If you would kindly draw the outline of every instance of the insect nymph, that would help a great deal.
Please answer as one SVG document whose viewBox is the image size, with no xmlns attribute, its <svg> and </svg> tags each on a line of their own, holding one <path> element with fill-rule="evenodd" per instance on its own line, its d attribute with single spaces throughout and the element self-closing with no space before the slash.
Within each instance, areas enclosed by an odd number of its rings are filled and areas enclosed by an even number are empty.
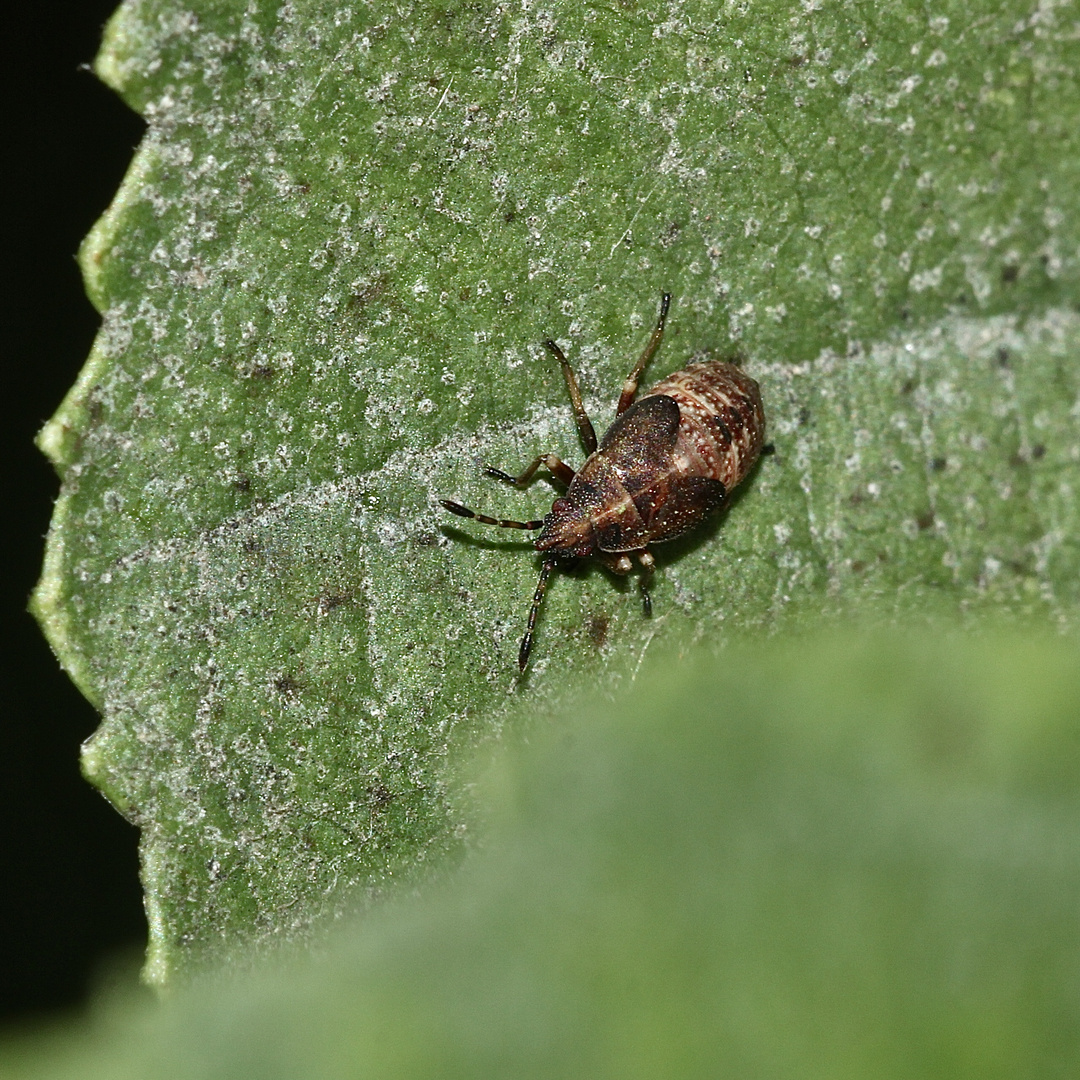
<svg viewBox="0 0 1080 1080">
<path fill-rule="evenodd" d="M 559 564 L 590 556 L 618 575 L 630 573 L 635 558 L 643 570 L 640 582 L 645 614 L 652 613 L 647 584 L 655 564 L 648 545 L 673 539 L 698 525 L 719 508 L 729 492 L 746 477 L 763 449 L 765 421 L 758 384 L 733 363 L 721 361 L 696 362 L 662 380 L 635 402 L 639 376 L 660 345 L 671 298 L 664 293 L 656 329 L 623 386 L 615 420 L 599 444 L 581 398 L 576 378 L 562 350 L 551 339 L 543 343 L 561 364 L 579 433 L 588 457 L 577 473 L 554 454 L 541 454 L 516 477 L 487 466 L 485 474 L 522 488 L 543 464 L 567 489 L 544 519 L 524 522 L 487 517 L 448 499 L 440 502 L 447 511 L 488 525 L 539 531 L 533 546 L 545 555 L 518 658 L 519 669 L 524 670 L 530 655 L 537 616 L 549 578 Z"/>
</svg>

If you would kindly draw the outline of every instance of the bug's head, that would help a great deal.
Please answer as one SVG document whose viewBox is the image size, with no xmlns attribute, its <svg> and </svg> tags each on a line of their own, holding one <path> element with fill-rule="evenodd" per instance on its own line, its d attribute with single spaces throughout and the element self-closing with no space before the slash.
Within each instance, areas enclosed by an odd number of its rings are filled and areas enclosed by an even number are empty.
<svg viewBox="0 0 1080 1080">
<path fill-rule="evenodd" d="M 593 525 L 590 501 L 586 498 L 563 498 L 555 499 L 550 513 L 545 517 L 542 531 L 534 542 L 538 551 L 550 552 L 562 558 L 585 557 L 592 555 L 596 546 L 595 530 Z"/>
</svg>

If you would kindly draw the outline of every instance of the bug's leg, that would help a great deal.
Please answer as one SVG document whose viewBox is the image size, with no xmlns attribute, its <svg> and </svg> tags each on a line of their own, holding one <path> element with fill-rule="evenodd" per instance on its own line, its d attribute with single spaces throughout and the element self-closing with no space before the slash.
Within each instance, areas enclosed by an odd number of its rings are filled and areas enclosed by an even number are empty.
<svg viewBox="0 0 1080 1080">
<path fill-rule="evenodd" d="M 652 616 L 652 601 L 648 590 L 655 568 L 655 560 L 647 548 L 638 553 L 638 559 L 642 568 L 642 572 L 639 583 L 643 606 L 643 612 L 646 617 Z"/>
<path fill-rule="evenodd" d="M 549 578 L 556 565 L 555 559 L 545 559 L 542 565 L 540 576 L 536 588 L 528 619 L 526 631 L 520 644 L 518 663 L 519 670 L 523 672 L 527 666 L 531 650 L 536 620 L 546 589 Z"/>
<path fill-rule="evenodd" d="M 656 327 L 648 343 L 633 369 L 624 382 L 617 408 L 617 415 L 621 414 L 633 404 L 637 391 L 639 378 L 642 372 L 657 350 L 661 342 L 670 305 L 671 293 L 664 293 L 662 297 L 661 309 Z"/>
<path fill-rule="evenodd" d="M 591 454 L 596 450 L 598 443 L 594 428 L 584 408 L 576 377 L 565 355 L 554 341 L 549 339 L 544 342 L 545 347 L 553 354 L 560 363 L 570 398 L 576 424 L 587 454 Z"/>
<path fill-rule="evenodd" d="M 525 522 L 502 519 L 496 519 L 476 512 L 458 503 L 448 500 L 440 500 L 440 504 L 448 511 L 459 516 L 476 520 L 483 524 L 507 528 L 511 528 L 535 531 L 543 528 L 543 520 L 533 520 Z"/>
<path fill-rule="evenodd" d="M 554 454 L 546 454 L 538 457 L 518 475 L 514 476 L 503 471 L 486 465 L 484 471 L 486 475 L 493 478 L 522 488 L 533 476 L 541 464 L 545 465 L 554 477 L 562 483 L 568 486 L 574 478 L 576 472 Z"/>
</svg>

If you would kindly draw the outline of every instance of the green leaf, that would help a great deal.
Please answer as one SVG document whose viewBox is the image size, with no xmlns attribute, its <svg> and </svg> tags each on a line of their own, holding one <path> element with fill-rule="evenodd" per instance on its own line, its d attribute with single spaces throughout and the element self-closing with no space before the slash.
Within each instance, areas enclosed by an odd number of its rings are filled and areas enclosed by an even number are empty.
<svg viewBox="0 0 1080 1080">
<path fill-rule="evenodd" d="M 723 651 L 701 647 L 683 662 L 661 650 L 616 700 L 597 695 L 532 729 L 530 740 L 498 756 L 482 789 L 491 819 L 487 839 L 452 884 L 385 907 L 338 932 L 315 954 L 179 992 L 152 1011 L 115 996 L 46 1060 L 31 1051 L 0 1053 L 4 1076 L 104 1078 L 340 1078 L 645 1077 L 954 1078 L 1072 1077 L 1080 1067 L 1076 986 L 1080 970 L 1080 669 L 1076 642 L 1024 630 L 979 641 L 936 635 L 814 635 Z"/>
<path fill-rule="evenodd" d="M 255 942 L 306 937 L 312 927 L 395 882 L 416 882 L 459 856 L 470 822 L 458 768 L 475 744 L 500 732 L 516 697 L 552 701 L 630 678 L 648 649 L 857 612 L 898 615 L 1006 610 L 1073 624 L 1080 585 L 1078 346 L 1080 49 L 1069 8 L 1009 2 L 975 18 L 967 6 L 797 4 L 537 7 L 199 3 L 127 2 L 110 22 L 97 71 L 148 119 L 149 130 L 116 201 L 85 243 L 81 264 L 104 325 L 84 373 L 40 438 L 64 479 L 35 608 L 62 663 L 104 716 L 84 755 L 87 775 L 141 828 L 153 981 L 198 968 L 202 954 L 242 958 Z M 537 343 L 550 335 L 564 342 L 601 430 L 665 289 L 676 295 L 667 338 L 650 374 L 658 378 L 701 353 L 740 350 L 763 387 L 776 456 L 765 460 L 720 523 L 661 549 L 653 620 L 643 621 L 635 591 L 594 568 L 557 579 L 549 593 L 528 678 L 518 681 L 513 664 L 536 569 L 524 546 L 447 519 L 436 500 L 447 496 L 501 516 L 542 515 L 551 496 L 542 483 L 522 497 L 482 479 L 481 461 L 513 469 L 542 451 L 581 461 L 559 374 Z"/>
</svg>

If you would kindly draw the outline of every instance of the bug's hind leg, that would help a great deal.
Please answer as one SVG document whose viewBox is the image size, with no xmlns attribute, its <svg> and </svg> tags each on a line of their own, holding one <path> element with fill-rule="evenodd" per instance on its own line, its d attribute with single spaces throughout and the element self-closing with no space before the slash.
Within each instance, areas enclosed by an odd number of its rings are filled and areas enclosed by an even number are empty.
<svg viewBox="0 0 1080 1080">
<path fill-rule="evenodd" d="M 649 588 L 655 568 L 655 560 L 647 548 L 637 553 L 638 560 L 642 568 L 642 573 L 639 579 L 639 588 L 641 593 L 643 608 L 643 613 L 647 618 L 652 616 L 652 603 Z"/>
<path fill-rule="evenodd" d="M 484 468 L 485 475 L 520 488 L 528 483 L 541 465 L 544 465 L 555 478 L 568 487 L 575 475 L 575 471 L 563 462 L 554 453 L 539 456 L 517 476 L 512 475 L 501 470 L 488 466 Z"/>
<path fill-rule="evenodd" d="M 671 293 L 663 293 L 660 313 L 656 327 L 646 347 L 631 372 L 625 380 L 617 408 L 617 415 L 621 415 L 635 401 L 640 375 L 659 347 L 663 336 L 666 320 L 670 305 Z"/>
</svg>

